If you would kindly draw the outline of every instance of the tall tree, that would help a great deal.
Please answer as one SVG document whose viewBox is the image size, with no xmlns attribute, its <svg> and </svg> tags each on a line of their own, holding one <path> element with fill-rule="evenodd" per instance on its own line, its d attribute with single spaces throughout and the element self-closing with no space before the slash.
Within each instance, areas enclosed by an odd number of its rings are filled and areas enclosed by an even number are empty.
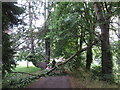
<svg viewBox="0 0 120 90">
<path fill-rule="evenodd" d="M 92 3 L 88 3 L 84 2 L 84 18 L 83 16 L 85 23 L 86 21 L 85 25 L 86 23 L 86 27 L 85 28 L 88 33 L 88 35 L 86 39 L 87 39 L 87 46 L 91 43 L 93 42 L 95 35 L 94 36 L 95 32 L 95 26 L 96 20 L 94 10 L 93 12 L 94 9 L 92 5 L 94 4 Z M 90 70 L 91 64 L 93 60 L 93 57 L 92 48 L 90 48 L 87 50 L 86 57 L 86 70 Z"/>
<path fill-rule="evenodd" d="M 46 34 L 45 32 L 46 35 L 50 32 L 48 28 L 48 20 L 47 22 L 48 18 L 48 13 L 50 13 L 49 10 L 49 4 L 47 0 L 45 0 L 44 7 L 45 14 L 44 15 L 45 23 L 44 27 Z M 45 37 L 45 55 L 47 62 L 48 64 L 50 60 L 50 38 L 49 37 Z"/>
<path fill-rule="evenodd" d="M 33 22 L 32 24 L 33 20 L 32 7 L 31 3 L 33 3 L 31 1 L 27 3 L 30 5 L 28 6 L 29 10 L 29 25 L 30 35 L 30 39 L 31 49 L 30 47 L 32 58 L 33 58 L 35 54 L 34 46 L 34 42 L 33 29 L 33 24 L 32 26 Z M 32 62 L 36 67 L 36 61 L 34 60 L 32 60 Z"/>
<path fill-rule="evenodd" d="M 6 2 L 2 3 L 2 40 L 3 38 L 2 43 L 2 59 L 3 63 L 2 64 L 2 68 L 3 76 L 8 72 L 12 71 L 10 70 L 14 68 L 16 64 L 15 65 L 15 60 L 13 58 L 14 53 L 15 55 L 14 48 L 12 48 L 12 42 L 10 38 L 11 38 L 9 34 L 8 35 L 9 29 L 13 27 L 13 25 L 18 25 L 20 23 L 20 19 L 18 19 L 18 16 L 23 13 L 24 9 L 23 11 L 23 8 L 21 8 L 15 5 L 17 3 L 11 3 L 13 2 L 9 3 Z"/>
<path fill-rule="evenodd" d="M 97 19 L 98 22 L 101 30 L 101 44 L 102 58 L 102 73 L 105 74 L 112 74 L 112 66 L 113 66 L 112 62 L 112 58 L 110 50 L 109 35 L 109 26 L 110 22 L 109 24 L 110 20 L 110 17 L 106 16 L 107 15 L 104 16 L 102 8 L 103 9 L 104 8 L 102 3 L 100 2 L 94 2 L 94 8 L 96 13 Z M 111 9 L 110 7 L 109 9 Z"/>
<path fill-rule="evenodd" d="M 13 38 L 15 43 L 14 47 L 16 47 L 17 55 L 15 56 L 17 56 L 19 60 L 25 60 L 30 61 L 32 62 L 34 66 L 38 66 L 37 63 L 43 61 L 43 58 L 39 58 L 38 60 L 38 53 L 40 57 L 44 55 L 44 42 L 43 44 L 44 38 L 42 38 L 46 35 L 44 35 L 45 31 L 43 30 L 42 23 L 37 23 L 43 21 L 40 18 L 42 17 L 43 19 L 43 16 L 44 12 L 40 10 L 42 9 L 40 8 L 43 8 L 43 2 L 39 1 L 30 1 L 26 0 L 25 3 L 22 3 L 22 7 L 24 7 L 26 12 L 21 15 L 21 17 L 23 20 L 22 25 L 19 26 L 17 30 L 16 31 L 15 29 L 16 33 L 13 32 Z M 42 53 L 43 55 L 40 54 Z M 37 60 L 36 58 L 37 56 Z"/>
</svg>

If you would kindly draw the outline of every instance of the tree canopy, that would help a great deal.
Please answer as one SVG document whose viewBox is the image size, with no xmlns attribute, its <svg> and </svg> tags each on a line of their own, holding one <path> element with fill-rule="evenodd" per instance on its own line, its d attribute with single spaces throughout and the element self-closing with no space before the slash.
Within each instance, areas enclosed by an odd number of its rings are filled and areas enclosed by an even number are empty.
<svg viewBox="0 0 120 90">
<path fill-rule="evenodd" d="M 64 2 L 47 2 L 33 1 L 27 2 L 27 1 L 21 8 L 17 6 L 13 3 L 3 3 L 2 6 L 4 7 L 2 16 L 3 18 L 3 67 L 5 67 L 3 71 L 8 70 L 13 66 L 11 65 L 15 65 L 15 61 L 13 58 L 17 60 L 23 60 L 32 61 L 35 66 L 37 66 L 37 63 L 44 61 L 48 63 L 51 62 L 52 59 L 63 58 L 64 63 L 60 64 L 54 67 L 51 71 L 46 73 L 48 74 L 63 64 L 67 69 L 72 71 L 81 67 L 86 71 L 96 72 L 103 76 L 103 80 L 114 81 L 114 76 L 113 78 L 114 73 L 119 72 L 120 62 L 119 56 L 120 52 L 120 45 L 119 47 L 120 39 L 120 33 L 119 29 L 120 25 L 117 19 L 120 19 L 120 2 Z M 14 24 L 17 25 L 17 30 L 9 35 L 4 32 L 11 27 L 15 28 Z M 18 16 L 21 15 L 19 20 Z M 8 69 L 8 65 L 10 65 L 9 69 Z M 114 67 L 117 65 L 117 68 Z M 13 53 L 16 52 L 16 54 Z"/>
</svg>

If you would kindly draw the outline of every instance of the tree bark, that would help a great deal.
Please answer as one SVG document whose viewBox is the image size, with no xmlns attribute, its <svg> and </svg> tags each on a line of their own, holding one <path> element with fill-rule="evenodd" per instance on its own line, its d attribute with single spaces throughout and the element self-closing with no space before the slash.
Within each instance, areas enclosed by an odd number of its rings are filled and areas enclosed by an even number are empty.
<svg viewBox="0 0 120 90">
<path fill-rule="evenodd" d="M 27 68 L 29 68 L 29 62 L 27 60 Z"/>
<path fill-rule="evenodd" d="M 47 38 L 45 40 L 45 46 L 46 58 L 48 64 L 50 60 L 50 40 L 51 39 Z"/>
<path fill-rule="evenodd" d="M 31 47 L 31 54 L 34 55 L 34 41 L 33 36 L 32 23 L 32 16 L 31 11 L 32 13 L 31 8 L 31 2 L 29 2 L 29 23 L 30 35 Z"/>
<path fill-rule="evenodd" d="M 31 47 L 31 53 L 34 57 L 35 54 L 34 49 L 34 40 L 33 35 L 32 22 L 32 15 L 31 11 L 32 13 L 31 8 L 31 0 L 29 3 L 29 26 L 30 32 L 31 36 L 30 34 Z M 37 62 L 36 61 L 32 61 L 33 65 L 37 67 L 37 64 L 36 66 Z"/>
<path fill-rule="evenodd" d="M 112 74 L 112 62 L 110 49 L 109 38 L 109 21 L 108 23 L 109 19 L 106 20 L 105 17 L 106 19 L 107 15 L 106 17 L 103 15 L 101 3 L 99 2 L 94 2 L 94 7 L 96 14 L 97 18 L 101 31 L 101 42 L 102 40 L 101 44 L 102 56 L 102 73 L 105 74 Z"/>
<path fill-rule="evenodd" d="M 118 16 L 118 24 L 119 22 L 118 29 L 119 27 L 118 32 L 118 39 L 120 39 L 120 13 Z"/>
<path fill-rule="evenodd" d="M 85 15 L 86 17 L 84 18 L 86 23 L 86 25 L 89 35 L 87 38 L 88 39 L 87 42 L 88 42 L 87 45 L 91 44 L 94 39 L 94 34 L 91 32 L 94 32 L 95 28 L 94 16 L 93 18 L 94 15 L 92 10 L 91 12 L 88 7 L 90 6 L 85 2 L 84 3 Z M 91 64 L 93 60 L 92 48 L 90 48 L 87 50 L 86 57 L 86 70 L 88 70 L 89 72 L 91 65 Z M 89 14 L 92 13 L 92 16 Z M 91 17 L 87 17 L 88 15 Z M 88 30 L 88 28 L 89 28 L 89 29 Z M 85 41 L 85 40 L 84 39 L 84 41 Z"/>
<path fill-rule="evenodd" d="M 45 54 L 47 62 L 48 64 L 50 60 L 50 38 L 45 38 Z M 45 21 L 45 27 L 46 35 L 48 35 L 46 34 L 50 32 L 48 28 L 48 23 L 47 22 L 49 9 L 48 11 L 48 4 L 49 4 L 46 0 L 44 5 L 45 15 L 44 17 Z"/>
<path fill-rule="evenodd" d="M 92 48 L 90 48 L 87 50 L 86 61 L 86 70 L 90 70 L 91 64 L 93 60 L 92 55 Z"/>
</svg>

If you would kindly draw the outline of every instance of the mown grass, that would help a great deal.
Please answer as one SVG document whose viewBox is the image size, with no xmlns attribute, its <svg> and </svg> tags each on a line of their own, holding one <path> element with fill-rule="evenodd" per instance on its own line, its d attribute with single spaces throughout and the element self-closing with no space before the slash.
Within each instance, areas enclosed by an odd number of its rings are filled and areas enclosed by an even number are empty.
<svg viewBox="0 0 120 90">
<path fill-rule="evenodd" d="M 98 79 L 100 78 L 96 78 L 96 80 L 93 76 L 92 78 L 92 73 L 88 72 L 86 72 L 83 70 L 80 69 L 72 72 L 68 72 L 71 78 L 72 79 L 70 79 L 72 83 L 74 88 L 120 88 L 120 86 L 119 85 L 114 83 L 110 84 L 111 83 L 104 81 Z"/>
<path fill-rule="evenodd" d="M 12 71 L 15 72 L 23 72 L 32 73 L 42 70 L 39 68 L 31 66 L 27 68 L 28 67 L 22 66 L 18 66 L 15 68 L 16 69 Z"/>
</svg>

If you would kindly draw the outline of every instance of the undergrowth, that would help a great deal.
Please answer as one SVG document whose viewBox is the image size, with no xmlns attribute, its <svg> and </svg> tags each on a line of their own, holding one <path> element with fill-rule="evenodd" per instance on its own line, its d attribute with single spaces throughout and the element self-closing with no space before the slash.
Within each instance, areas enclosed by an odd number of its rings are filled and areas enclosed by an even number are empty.
<svg viewBox="0 0 120 90">
<path fill-rule="evenodd" d="M 38 77 L 26 74 L 20 73 L 10 73 L 8 74 L 3 78 L 2 83 L 2 87 L 5 88 L 22 88 L 29 84 L 37 79 L 38 79 Z M 39 69 L 41 68 L 32 67 L 26 68 L 28 67 L 18 67 L 12 72 L 23 72 L 30 73 L 34 73 L 41 70 Z M 41 73 L 43 72 L 37 74 L 39 74 L 39 75 L 44 73 Z"/>
<path fill-rule="evenodd" d="M 38 79 L 39 79 L 39 77 L 26 74 L 22 73 L 10 73 L 8 74 L 4 77 L 4 78 L 2 82 L 3 88 L 22 88 L 26 87 L 33 82 Z M 37 75 L 40 75 L 45 73 L 48 71 L 42 71 L 35 73 L 35 72 L 39 70 L 41 70 L 35 67 L 28 67 L 30 68 L 22 67 L 18 67 L 13 71 L 16 72 L 21 72 L 34 73 Z M 56 72 L 52 72 L 50 76 L 53 76 L 66 75 L 66 73 L 60 70 L 60 71 L 59 73 L 59 69 L 57 73 Z M 47 76 L 46 74 L 45 78 Z"/>
<path fill-rule="evenodd" d="M 75 82 L 75 85 L 76 83 L 75 88 L 81 88 L 81 85 L 85 87 L 86 88 L 120 88 L 120 84 L 119 83 L 115 84 L 117 83 L 110 83 L 106 81 L 101 80 L 100 77 L 96 76 L 93 76 L 95 75 L 91 72 L 87 72 L 82 68 L 77 69 L 79 70 L 69 71 L 68 70 L 68 74 L 73 78 L 72 81 L 73 85 Z"/>
</svg>

